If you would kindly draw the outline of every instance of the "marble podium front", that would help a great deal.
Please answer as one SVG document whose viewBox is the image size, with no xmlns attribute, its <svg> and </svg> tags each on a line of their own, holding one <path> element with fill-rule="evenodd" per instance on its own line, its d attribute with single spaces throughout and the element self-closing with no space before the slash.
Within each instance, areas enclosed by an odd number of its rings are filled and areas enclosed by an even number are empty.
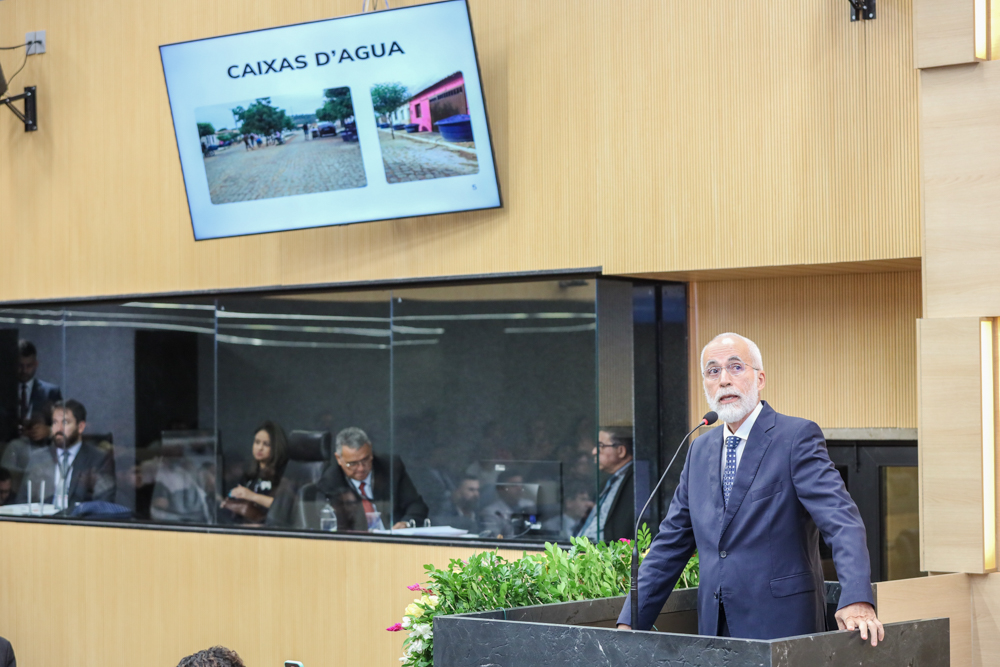
<svg viewBox="0 0 1000 667">
<path fill-rule="evenodd" d="M 663 667 L 810 667 L 814 665 L 864 667 L 947 667 L 950 663 L 949 619 L 935 619 L 886 624 L 886 640 L 874 648 L 861 641 L 857 632 L 827 632 L 765 641 L 698 636 L 695 588 L 672 593 L 656 623 L 657 632 L 617 631 L 613 626 L 624 601 L 622 597 L 439 617 L 434 620 L 434 667 L 560 667 L 637 665 Z M 835 609 L 840 586 L 827 584 L 828 608 Z"/>
</svg>

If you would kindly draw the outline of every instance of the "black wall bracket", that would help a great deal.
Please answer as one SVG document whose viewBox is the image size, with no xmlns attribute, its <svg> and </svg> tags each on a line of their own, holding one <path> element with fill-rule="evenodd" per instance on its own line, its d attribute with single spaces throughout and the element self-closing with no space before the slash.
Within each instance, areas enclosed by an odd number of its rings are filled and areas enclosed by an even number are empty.
<svg viewBox="0 0 1000 667">
<path fill-rule="evenodd" d="M 851 6 L 851 22 L 873 20 L 876 18 L 876 0 L 848 0 Z"/>
<path fill-rule="evenodd" d="M 36 89 L 35 85 L 24 88 L 24 93 L 18 95 L 0 99 L 0 104 L 6 105 L 24 124 L 26 132 L 36 131 L 38 128 L 37 122 Z M 24 112 L 19 111 L 13 103 L 20 100 L 24 100 Z"/>
</svg>

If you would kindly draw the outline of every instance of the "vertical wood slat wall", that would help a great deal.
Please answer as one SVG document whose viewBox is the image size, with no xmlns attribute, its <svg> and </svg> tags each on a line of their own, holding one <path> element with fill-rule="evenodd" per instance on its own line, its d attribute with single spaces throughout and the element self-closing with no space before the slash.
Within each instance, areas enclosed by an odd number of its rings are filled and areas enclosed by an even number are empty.
<svg viewBox="0 0 1000 667">
<path fill-rule="evenodd" d="M 921 314 L 921 278 L 919 272 L 704 282 L 690 284 L 690 401 L 693 419 L 709 410 L 700 380 L 700 351 L 716 334 L 732 331 L 754 340 L 761 349 L 768 381 L 761 396 L 780 412 L 810 419 L 824 428 L 913 428 L 917 426 L 916 383 L 916 320 Z"/>
<path fill-rule="evenodd" d="M 614 274 L 898 259 L 919 256 L 916 114 L 917 77 L 912 67 L 910 0 L 885 4 L 877 21 L 851 24 L 842 1 L 795 3 L 776 13 L 766 0 L 708 3 L 493 0 L 470 0 L 505 207 L 498 210 L 194 243 L 192 236 L 157 47 L 167 43 L 357 12 L 358 0 L 292 0 L 144 3 L 127 0 L 6 0 L 0 4 L 0 44 L 17 43 L 27 30 L 47 29 L 48 53 L 30 58 L 13 86 L 38 85 L 40 131 L 28 135 L 9 113 L 0 118 L 0 238 L 12 251 L 0 266 L 0 300 L 377 280 L 600 266 Z M 15 52 L 1 52 L 8 74 L 21 64 Z"/>
<path fill-rule="evenodd" d="M 254 539 L 243 536 L 32 524 L 4 523 L 2 529 L 4 548 L 0 553 L 0 586 L 4 601 L 0 608 L 0 629 L 14 646 L 19 664 L 94 667 L 173 666 L 187 654 L 219 644 L 235 649 L 248 665 L 283 665 L 285 660 L 299 660 L 309 667 L 332 665 L 398 665 L 404 633 L 386 633 L 385 628 L 401 620 L 404 607 L 415 597 L 405 586 L 425 581 L 423 563 L 445 566 L 451 558 L 467 558 L 474 549 L 271 537 Z M 502 551 L 504 557 L 515 560 L 522 552 Z"/>
</svg>

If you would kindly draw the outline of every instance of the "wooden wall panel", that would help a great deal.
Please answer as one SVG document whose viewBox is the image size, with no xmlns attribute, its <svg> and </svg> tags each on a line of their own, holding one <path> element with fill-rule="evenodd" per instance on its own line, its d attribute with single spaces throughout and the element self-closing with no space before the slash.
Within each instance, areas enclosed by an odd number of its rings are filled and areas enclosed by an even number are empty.
<svg viewBox="0 0 1000 667">
<path fill-rule="evenodd" d="M 975 62 L 975 33 L 974 12 L 975 0 L 913 0 L 914 61 L 917 68 L 927 68 Z M 879 20 L 882 14 L 882 5 L 879 5 Z"/>
<path fill-rule="evenodd" d="M 997 223 L 1000 204 L 1000 114 L 1000 62 L 994 61 L 972 65 L 923 71 L 921 97 L 923 174 L 926 317 L 994 316 L 1000 314 L 1000 295 L 994 269 L 1000 249 L 1000 227 Z"/>
<path fill-rule="evenodd" d="M 983 457 L 982 443 L 980 318 L 922 319 L 918 322 L 920 365 L 920 440 L 921 570 L 978 573 L 985 572 L 984 551 Z"/>
<path fill-rule="evenodd" d="M 813 420 L 824 428 L 913 428 L 917 426 L 915 321 L 920 315 L 920 272 L 807 277 L 692 283 L 690 292 L 691 352 L 691 415 L 700 415 L 708 410 L 700 378 L 699 356 L 703 346 L 719 333 L 733 331 L 756 341 L 762 352 L 768 381 L 762 395 L 777 411 Z"/>
<path fill-rule="evenodd" d="M 281 665 L 285 659 L 301 660 L 306 666 L 399 664 L 403 634 L 383 630 L 401 619 L 402 610 L 414 597 L 404 586 L 423 580 L 423 563 L 446 565 L 450 558 L 466 558 L 472 549 L 271 537 L 254 537 L 2 522 L 0 530 L 0 586 L 4 601 L 0 608 L 0 628 L 15 648 L 20 665 L 78 665 L 82 667 L 131 667 L 135 665 L 175 665 L 181 657 L 219 643 L 235 649 L 248 665 Z M 519 558 L 522 553 L 505 551 L 504 557 Z M 53 628 L 59 626 L 59 641 L 53 641 Z"/>
<path fill-rule="evenodd" d="M 970 577 L 971 584 L 972 616 L 972 667 L 991 667 L 1000 663 L 1000 574 Z"/>
<path fill-rule="evenodd" d="M 38 85 L 40 131 L 26 135 L 8 113 L 0 117 L 0 242 L 12 250 L 0 267 L 0 300 L 411 278 L 601 266 L 613 274 L 888 260 L 919 256 L 915 120 L 917 76 L 910 61 L 910 1 L 883 5 L 878 22 L 851 24 L 840 0 L 795 4 L 778 13 L 764 0 L 708 3 L 496 0 L 470 0 L 505 207 L 498 210 L 194 243 L 192 237 L 157 49 L 159 44 L 357 12 L 359 0 L 288 0 L 146 3 L 129 0 L 6 0 L 0 4 L 0 44 L 17 43 L 27 30 L 47 29 L 48 53 L 32 57 L 13 86 Z M 5 71 L 12 73 L 21 62 L 15 52 L 0 52 Z"/>
<path fill-rule="evenodd" d="M 904 621 L 947 617 L 950 621 L 950 643 L 951 667 L 969 667 L 973 664 L 972 655 L 974 629 L 972 607 L 970 603 L 978 577 L 971 577 L 965 574 L 942 575 L 876 583 L 878 615 L 883 624 Z"/>
</svg>

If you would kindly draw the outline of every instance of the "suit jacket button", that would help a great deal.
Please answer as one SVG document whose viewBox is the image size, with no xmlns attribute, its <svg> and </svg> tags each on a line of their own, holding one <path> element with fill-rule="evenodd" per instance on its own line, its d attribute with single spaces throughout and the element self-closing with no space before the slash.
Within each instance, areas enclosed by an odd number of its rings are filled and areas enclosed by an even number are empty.
<svg viewBox="0 0 1000 667">
<path fill-rule="evenodd" d="M 717 592 L 714 593 L 714 598 L 717 599 L 719 598 L 719 593 Z"/>
<path fill-rule="evenodd" d="M 727 556 L 727 552 L 724 550 L 720 552 L 720 558 L 725 559 Z"/>
</svg>

